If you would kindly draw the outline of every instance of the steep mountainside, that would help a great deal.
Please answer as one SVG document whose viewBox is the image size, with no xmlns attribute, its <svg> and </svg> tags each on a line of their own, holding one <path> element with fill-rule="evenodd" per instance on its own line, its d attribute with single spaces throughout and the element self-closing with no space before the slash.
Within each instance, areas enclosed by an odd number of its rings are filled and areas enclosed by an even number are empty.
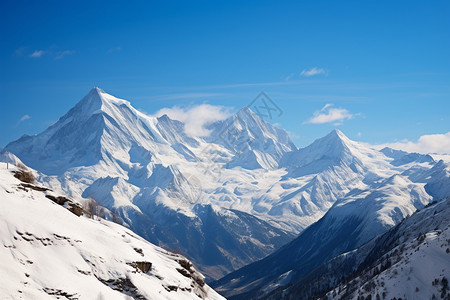
<svg viewBox="0 0 450 300">
<path fill-rule="evenodd" d="M 10 155 L 1 159 L 10 163 L 7 170 L 7 163 L 0 162 L 0 275 L 1 279 L 0 292 L 0 299 L 124 299 L 200 299 L 224 299 L 204 283 L 204 276 L 199 273 L 187 259 L 180 255 L 168 252 L 148 242 L 131 231 L 117 224 L 100 219 L 94 220 L 81 215 L 81 210 L 73 209 L 79 207 L 76 202 L 32 182 L 32 176 L 23 182 L 16 178 L 26 179 L 17 174 L 31 172 L 13 165 L 21 162 Z"/>
<path fill-rule="evenodd" d="M 383 234 L 367 243 L 358 249 L 338 256 L 321 265 L 301 279 L 287 286 L 279 288 L 265 297 L 269 299 L 309 299 L 313 298 L 336 299 L 450 299 L 450 291 L 447 284 L 450 276 L 450 198 L 447 198 L 414 214 Z"/>
</svg>

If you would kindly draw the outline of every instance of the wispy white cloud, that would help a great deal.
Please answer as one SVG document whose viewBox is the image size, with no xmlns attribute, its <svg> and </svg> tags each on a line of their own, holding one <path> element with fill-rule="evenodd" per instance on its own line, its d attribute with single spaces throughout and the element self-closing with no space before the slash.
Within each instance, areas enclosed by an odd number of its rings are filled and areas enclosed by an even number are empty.
<svg viewBox="0 0 450 300">
<path fill-rule="evenodd" d="M 164 108 L 158 111 L 155 115 L 159 117 L 166 114 L 172 119 L 180 121 L 185 124 L 185 132 L 190 136 L 207 136 L 211 133 L 206 127 L 208 124 L 228 118 L 231 114 L 231 108 L 222 106 L 217 106 L 206 104 L 200 104 L 202 105 L 197 105 L 186 108 L 175 106 L 171 108 Z"/>
<path fill-rule="evenodd" d="M 314 67 L 310 69 L 305 69 L 301 71 L 300 76 L 309 77 L 319 75 L 323 75 L 327 76 L 328 75 L 328 71 L 324 69 L 315 67 Z"/>
<path fill-rule="evenodd" d="M 314 124 L 319 124 L 330 123 L 334 122 L 334 125 L 338 125 L 342 124 L 344 120 L 348 120 L 353 119 L 355 115 L 351 114 L 347 109 L 341 108 L 335 108 L 333 104 L 326 104 L 321 110 L 315 111 L 313 115 L 309 120 L 303 123 Z"/>
<path fill-rule="evenodd" d="M 43 50 L 36 50 L 30 54 L 29 57 L 34 58 L 38 58 L 42 57 L 45 53 L 45 51 Z"/>
<path fill-rule="evenodd" d="M 381 148 L 388 147 L 399 150 L 410 152 L 415 152 L 425 154 L 433 153 L 442 154 L 450 154 L 450 132 L 443 134 L 436 134 L 424 135 L 420 136 L 418 140 L 414 142 L 415 141 L 403 140 L 398 142 L 382 144 L 375 146 L 381 149 Z"/>
<path fill-rule="evenodd" d="M 295 73 L 292 73 L 288 75 L 281 79 L 285 80 L 283 81 L 288 81 L 294 77 L 295 75 Z"/>
<path fill-rule="evenodd" d="M 38 50 L 30 51 L 28 47 L 22 47 L 17 49 L 14 53 L 14 55 L 18 57 L 25 56 L 32 58 L 40 58 L 44 56 L 52 57 L 56 60 L 62 59 L 62 58 L 66 56 L 75 54 L 77 52 L 74 50 L 58 50 L 56 46 L 52 46 L 47 49 L 42 49 Z"/>
<path fill-rule="evenodd" d="M 31 118 L 30 115 L 26 114 L 20 118 L 19 121 L 20 122 L 22 122 L 26 120 Z"/>
<path fill-rule="evenodd" d="M 74 54 L 77 52 L 74 50 L 66 50 L 64 51 L 60 51 L 55 53 L 55 59 L 61 59 L 65 56 Z"/>
<path fill-rule="evenodd" d="M 27 114 L 24 115 L 19 119 L 15 125 L 15 127 L 17 127 L 23 122 L 31 118 L 31 116 Z"/>
</svg>

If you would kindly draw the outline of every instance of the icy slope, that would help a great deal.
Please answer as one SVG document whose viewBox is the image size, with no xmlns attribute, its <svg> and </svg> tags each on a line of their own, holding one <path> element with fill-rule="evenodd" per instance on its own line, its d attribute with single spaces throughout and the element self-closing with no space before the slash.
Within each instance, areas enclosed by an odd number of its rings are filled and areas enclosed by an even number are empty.
<svg viewBox="0 0 450 300">
<path fill-rule="evenodd" d="M 224 299 L 202 282 L 204 277 L 193 268 L 190 262 L 180 255 L 170 253 L 149 243 L 124 227 L 104 220 L 92 220 L 83 216 L 79 217 L 46 197 L 51 192 L 38 189 L 32 185 L 26 188 L 21 181 L 13 177 L 12 171 L 19 170 L 10 164 L 8 171 L 3 161 L 0 165 L 0 276 L 2 280 L 0 287 L 0 299 L 53 299 L 58 296 L 70 299 L 128 299 L 132 297 L 136 299 Z"/>
</svg>

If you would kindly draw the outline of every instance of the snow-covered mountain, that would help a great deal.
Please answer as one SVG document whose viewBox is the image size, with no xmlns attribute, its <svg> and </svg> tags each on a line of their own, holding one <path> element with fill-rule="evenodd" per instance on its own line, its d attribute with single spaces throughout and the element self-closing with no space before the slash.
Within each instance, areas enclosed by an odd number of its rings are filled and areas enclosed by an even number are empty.
<svg viewBox="0 0 450 300">
<path fill-rule="evenodd" d="M 249 297 L 262 297 L 273 289 L 302 279 L 315 269 L 328 260 L 343 253 L 357 249 L 367 242 L 398 224 L 405 218 L 434 201 L 438 201 L 450 195 L 442 188 L 449 179 L 449 173 L 444 172 L 449 166 L 441 161 L 430 169 L 420 164 L 407 162 L 403 166 L 409 167 L 400 174 L 395 174 L 386 179 L 376 180 L 370 183 L 366 181 L 364 188 L 355 188 L 333 204 L 324 217 L 306 229 L 293 241 L 265 259 L 249 265 L 226 276 L 213 284 L 218 290 L 226 296 Z M 435 174 L 435 179 L 431 176 L 420 176 L 428 173 Z"/>
<path fill-rule="evenodd" d="M 403 217 L 422 207 L 443 191 L 448 179 L 446 163 L 436 163 L 431 156 L 398 152 L 387 149 L 380 151 L 368 145 L 349 140 L 342 132 L 336 130 L 303 149 L 296 148 L 285 131 L 266 122 L 248 108 L 243 108 L 230 118 L 207 125 L 210 136 L 200 138 L 187 135 L 184 130 L 184 124 L 165 115 L 158 118 L 144 114 L 133 108 L 129 102 L 110 95 L 96 87 L 63 117 L 41 134 L 23 137 L 7 145 L 4 149 L 15 154 L 28 165 L 39 171 L 38 180 L 46 186 L 78 199 L 93 198 L 108 209 L 118 214 L 132 230 L 157 245 L 177 250 L 188 256 L 204 274 L 215 279 L 270 254 L 322 217 L 335 205 L 334 214 L 360 214 L 359 203 L 365 203 L 362 199 L 379 199 L 378 194 L 386 195 L 385 199 L 375 206 L 367 207 L 367 216 L 361 217 L 368 225 L 373 220 L 377 220 L 356 238 L 359 244 L 395 224 Z M 400 212 L 392 215 L 396 202 L 400 200 Z M 395 193 L 403 195 L 396 198 Z"/>
<path fill-rule="evenodd" d="M 450 276 L 450 197 L 436 204 L 431 205 L 407 218 L 391 229 L 357 249 L 337 256 L 322 264 L 306 276 L 286 286 L 281 286 L 263 297 L 269 299 L 390 299 L 448 299 L 450 295 L 448 280 Z"/>
<path fill-rule="evenodd" d="M 227 167 L 231 168 L 236 166 L 248 169 L 270 169 L 277 168 L 284 154 L 297 149 L 290 139 L 286 131 L 273 126 L 263 120 L 247 107 L 244 107 L 233 116 L 223 121 L 213 123 L 210 127 L 212 133 L 206 140 L 212 143 L 218 143 L 236 155 L 228 162 Z"/>
<path fill-rule="evenodd" d="M 431 299 L 435 298 L 450 299 L 450 289 L 447 282 L 450 277 L 450 199 L 448 198 L 443 201 L 415 214 L 387 232 L 358 250 L 348 254 L 345 259 L 358 259 L 362 262 L 358 265 L 351 264 L 355 271 L 333 289 L 327 293 L 328 299 L 357 299 L 361 297 L 383 298 L 390 299 L 394 298 L 401 299 Z M 295 291 L 291 291 L 292 299 L 297 299 Z M 342 255 L 334 261 L 343 259 Z"/>
<path fill-rule="evenodd" d="M 35 171 L 25 170 L 18 159 L 11 155 L 2 155 L 0 166 L 0 275 L 1 279 L 0 292 L 0 299 L 187 299 L 224 299 L 204 283 L 204 277 L 193 267 L 192 263 L 181 255 L 168 252 L 150 243 L 124 227 L 102 219 L 94 220 L 81 215 L 82 211 L 73 209 L 77 203 L 70 199 L 32 182 L 32 176 L 25 183 L 18 179 L 22 173 L 36 174 Z"/>
</svg>

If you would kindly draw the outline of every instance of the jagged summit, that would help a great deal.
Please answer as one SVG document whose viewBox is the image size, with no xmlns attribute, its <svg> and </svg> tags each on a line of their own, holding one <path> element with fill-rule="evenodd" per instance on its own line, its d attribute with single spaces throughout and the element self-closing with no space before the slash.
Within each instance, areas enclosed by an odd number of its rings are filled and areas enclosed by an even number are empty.
<svg viewBox="0 0 450 300">
<path fill-rule="evenodd" d="M 337 129 L 334 129 L 328 134 L 326 136 L 315 141 L 311 146 L 315 144 L 319 144 L 324 145 L 324 144 L 335 147 L 340 146 L 338 147 L 343 147 L 350 148 L 353 144 L 354 142 L 347 137 L 343 132 Z"/>
<path fill-rule="evenodd" d="M 282 156 L 286 153 L 297 149 L 285 130 L 276 127 L 262 119 L 259 115 L 255 113 L 248 107 L 243 107 L 234 115 L 223 121 L 214 123 L 211 127 L 212 131 L 211 136 L 207 139 L 212 142 L 216 141 L 235 153 L 239 154 L 236 158 L 231 161 L 229 167 L 240 166 L 249 169 L 253 169 L 262 168 L 269 169 L 277 167 Z"/>
<path fill-rule="evenodd" d="M 105 112 L 107 113 L 115 106 L 125 105 L 131 108 L 131 104 L 127 101 L 113 96 L 107 93 L 100 88 L 94 86 L 85 97 L 83 97 L 71 111 L 76 114 L 80 116 L 89 116 L 96 113 Z"/>
<path fill-rule="evenodd" d="M 101 161 L 107 161 L 107 165 L 114 168 L 114 173 L 121 172 L 116 160 L 122 160 L 132 144 L 144 144 L 148 148 L 152 142 L 166 142 L 156 127 L 157 120 L 138 111 L 132 107 L 128 101 L 120 99 L 108 94 L 101 89 L 96 87 L 90 90 L 88 94 L 54 124 L 38 135 L 22 138 L 7 145 L 5 149 L 24 158 L 25 163 L 50 175 L 61 174 L 71 168 L 79 166 L 92 166 L 97 164 Z"/>
<path fill-rule="evenodd" d="M 92 88 L 89 93 L 84 97 L 82 99 L 70 112 L 69 110 L 69 115 L 73 115 L 75 114 L 79 116 L 88 116 L 95 112 L 97 112 L 102 109 L 103 104 L 103 100 L 101 95 L 103 92 L 101 89 L 97 88 Z"/>
<path fill-rule="evenodd" d="M 330 163 L 334 163 L 343 160 L 353 159 L 352 152 L 355 152 L 355 143 L 348 138 L 339 130 L 335 129 L 325 136 L 316 140 L 310 145 L 304 148 L 302 148 L 292 153 L 285 158 L 283 163 L 286 165 L 297 167 L 305 166 L 318 161 L 330 161 Z"/>
<path fill-rule="evenodd" d="M 236 114 L 237 117 L 245 119 L 251 118 L 252 119 L 259 119 L 259 116 L 248 107 L 246 106 L 239 109 L 239 110 Z"/>
</svg>

